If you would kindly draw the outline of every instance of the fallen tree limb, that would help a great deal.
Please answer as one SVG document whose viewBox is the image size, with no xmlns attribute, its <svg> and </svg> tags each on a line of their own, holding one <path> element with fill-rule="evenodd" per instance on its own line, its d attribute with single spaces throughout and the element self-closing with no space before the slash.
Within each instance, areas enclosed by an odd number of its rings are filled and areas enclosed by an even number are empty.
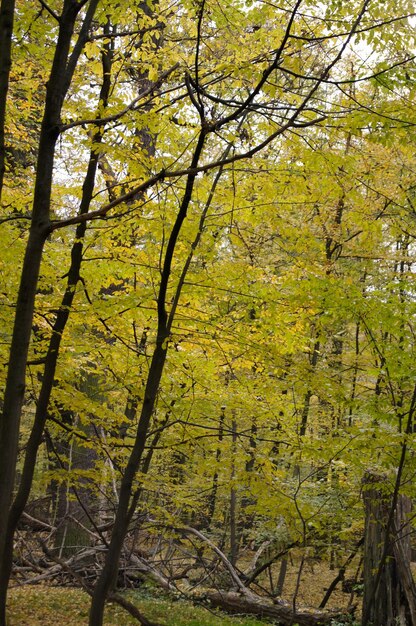
<svg viewBox="0 0 416 626">
<path fill-rule="evenodd" d="M 111 602 L 115 602 L 124 609 L 136 619 L 137 619 L 142 626 L 162 626 L 159 622 L 155 622 L 151 621 L 144 616 L 134 604 L 129 601 L 123 596 L 117 593 L 109 594 L 108 599 Z"/>
<path fill-rule="evenodd" d="M 298 609 L 293 612 L 293 605 L 279 600 L 278 602 L 272 603 L 265 598 L 258 596 L 254 597 L 254 594 L 249 598 L 238 593 L 219 590 L 217 591 L 208 591 L 204 593 L 204 597 L 210 601 L 214 606 L 230 613 L 235 613 L 255 615 L 259 617 L 270 617 L 275 619 L 285 626 L 291 626 L 294 624 L 301 626 L 320 626 L 329 625 L 332 620 L 346 617 L 350 614 L 345 611 L 326 611 L 306 609 Z"/>
<path fill-rule="evenodd" d="M 241 593 L 249 600 L 251 599 L 255 600 L 255 595 L 244 584 L 237 573 L 237 572 L 229 560 L 225 555 L 211 540 L 198 530 L 192 527 L 186 526 L 174 529 L 184 534 L 193 534 L 208 545 L 220 559 L 223 563 L 228 571 L 232 580 Z"/>
<path fill-rule="evenodd" d="M 254 568 L 251 572 L 244 572 L 244 582 L 248 585 L 252 584 L 264 571 L 279 559 L 288 554 L 290 550 L 298 545 L 298 542 L 293 542 L 284 549 L 277 553 L 273 554 L 270 558 L 266 560 L 262 563 Z"/>
<path fill-rule="evenodd" d="M 139 557 L 132 553 L 129 557 L 129 561 L 136 569 L 139 573 L 151 580 L 157 583 L 160 587 L 166 591 L 170 591 L 172 592 L 177 591 L 176 587 L 164 576 L 156 569 L 149 564 L 143 559 Z"/>
<path fill-rule="evenodd" d="M 276 620 L 282 626 L 329 626 L 332 620 L 342 621 L 353 613 L 353 607 L 333 611 L 311 608 L 294 608 L 293 604 L 279 599 L 274 600 L 258 595 L 246 586 L 244 576 L 234 568 L 224 553 L 211 540 L 198 530 L 191 527 L 183 527 L 174 529 L 184 535 L 193 535 L 210 547 L 218 560 L 225 567 L 232 581 L 233 590 L 207 589 L 203 593 L 187 592 L 176 587 L 171 578 L 161 571 L 153 564 L 131 552 L 125 556 L 124 568 L 145 577 L 150 578 L 167 591 L 178 591 L 189 600 L 198 603 L 208 600 L 213 605 L 227 612 L 252 615 Z M 94 569 L 98 562 L 85 564 L 85 559 L 92 556 L 99 560 L 104 550 L 103 546 L 89 547 L 66 560 L 61 559 L 49 551 L 45 542 L 38 539 L 44 553 L 53 562 L 48 564 L 47 576 L 54 577 L 64 570 L 91 596 L 92 588 L 85 574 L 85 566 Z M 138 620 L 142 626 L 159 626 L 145 617 L 138 608 L 123 595 L 117 593 L 109 594 L 109 601 L 116 602 Z"/>
<path fill-rule="evenodd" d="M 37 531 L 42 530 L 51 532 L 57 529 L 44 521 L 34 517 L 34 516 L 30 515 L 24 511 L 22 514 L 21 519 L 19 523 L 20 526 L 28 526 L 33 531 Z"/>
<path fill-rule="evenodd" d="M 131 615 L 136 619 L 137 619 L 141 626 L 161 626 L 160 623 L 151 621 L 145 617 L 137 607 L 120 594 L 116 593 L 110 593 L 108 596 L 108 601 L 117 603 Z M 65 570 L 77 581 L 87 594 L 92 597 L 93 594 L 93 590 L 73 568 L 69 564 L 69 562 L 59 558 L 52 554 L 48 549 L 45 543 L 40 540 L 39 542 L 43 550 L 48 557 L 55 561 L 58 566 Z"/>
</svg>

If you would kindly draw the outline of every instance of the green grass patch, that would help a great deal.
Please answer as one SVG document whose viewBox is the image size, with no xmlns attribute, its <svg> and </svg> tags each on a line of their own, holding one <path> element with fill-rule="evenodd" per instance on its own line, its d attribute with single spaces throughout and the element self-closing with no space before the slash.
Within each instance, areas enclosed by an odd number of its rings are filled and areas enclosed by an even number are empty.
<svg viewBox="0 0 416 626">
<path fill-rule="evenodd" d="M 70 588 L 38 586 L 24 587 L 10 590 L 8 605 L 9 626 L 85 626 L 88 622 L 88 615 L 90 599 L 81 589 Z M 263 626 L 271 622 L 242 616 L 232 616 L 200 606 L 196 606 L 189 602 L 181 599 L 173 599 L 165 594 L 158 594 L 156 590 L 141 592 L 128 592 L 129 600 L 135 603 L 145 616 L 152 620 L 157 621 L 164 626 Z M 106 611 L 105 626 L 137 626 L 137 622 L 116 604 L 109 604 Z"/>
</svg>

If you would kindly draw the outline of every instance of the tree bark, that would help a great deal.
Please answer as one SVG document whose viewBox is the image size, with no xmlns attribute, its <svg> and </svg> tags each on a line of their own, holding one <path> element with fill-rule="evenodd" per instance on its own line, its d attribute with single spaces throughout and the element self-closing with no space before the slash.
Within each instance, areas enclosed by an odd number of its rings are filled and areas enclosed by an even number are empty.
<svg viewBox="0 0 416 626">
<path fill-rule="evenodd" d="M 386 476 L 367 472 L 363 481 L 364 487 L 365 521 L 364 568 L 363 626 L 416 626 L 416 589 L 410 568 L 411 557 L 410 536 L 411 531 L 409 522 L 411 502 L 407 496 L 399 495 L 394 512 L 394 520 L 391 526 L 387 523 L 390 515 L 391 495 L 386 491 L 387 481 Z"/>
<path fill-rule="evenodd" d="M 202 153 L 206 138 L 206 133 L 201 129 L 199 137 L 194 151 L 190 169 L 193 172 L 188 175 L 183 198 L 167 244 L 161 277 L 157 302 L 157 337 L 147 379 L 143 402 L 133 447 L 124 472 L 120 487 L 119 499 L 112 534 L 103 568 L 94 590 L 90 611 L 89 626 L 102 626 L 103 622 L 105 602 L 116 581 L 120 554 L 128 527 L 140 497 L 141 491 L 140 487 L 134 488 L 134 480 L 143 458 L 144 449 L 151 419 L 154 409 L 166 360 L 172 317 L 168 317 L 166 309 L 166 297 L 176 245 L 180 232 L 187 215 L 187 211 L 191 201 L 196 175 L 195 171 Z"/>
<path fill-rule="evenodd" d="M 91 0 L 76 44 L 70 56 L 70 49 L 76 21 L 81 5 L 73 0 L 65 0 L 61 16 L 57 44 L 47 87 L 45 106 L 39 143 L 31 225 L 23 263 L 19 288 L 4 396 L 3 411 L 0 424 L 0 474 L 2 478 L 2 487 L 0 491 L 0 561 L 2 565 L 0 573 L 0 626 L 6 626 L 6 597 L 11 564 L 13 534 L 15 526 L 17 510 L 12 514 L 13 522 L 11 526 L 9 513 L 12 501 L 18 452 L 18 442 L 22 405 L 24 400 L 27 359 L 31 334 L 35 299 L 44 245 L 50 230 L 50 206 L 55 147 L 59 134 L 61 110 L 80 52 L 99 0 Z"/>
<path fill-rule="evenodd" d="M 0 199 L 1 199 L 5 170 L 5 122 L 7 98 L 10 71 L 11 67 L 11 58 L 12 38 L 15 7 L 15 0 L 2 0 L 0 7 Z"/>
<path fill-rule="evenodd" d="M 166 358 L 167 349 L 164 345 L 165 339 L 161 336 L 155 349 L 150 367 L 141 414 L 137 430 L 135 443 L 129 459 L 121 482 L 118 505 L 111 538 L 103 568 L 94 590 L 91 607 L 89 621 L 90 626 L 102 626 L 106 599 L 114 586 L 116 580 L 120 555 L 126 533 L 140 494 L 140 490 L 134 491 L 133 482 L 143 455 L 148 430 L 155 403 Z"/>
<path fill-rule="evenodd" d="M 2 478 L 2 488 L 0 492 L 0 554 L 3 553 L 8 513 L 13 492 L 21 411 L 24 397 L 26 365 L 32 326 L 34 303 L 44 243 L 49 232 L 50 218 L 50 202 L 55 145 L 59 134 L 60 115 L 64 93 L 64 79 L 67 60 L 77 12 L 73 3 L 67 0 L 61 18 L 60 30 L 53 64 L 48 85 L 39 146 L 37 173 L 34 195 L 32 219 L 21 276 L 20 286 L 17 300 L 14 326 L 4 398 L 3 412 L 0 428 L 0 474 Z"/>
<path fill-rule="evenodd" d="M 238 556 L 237 516 L 237 492 L 235 482 L 235 474 L 236 470 L 235 466 L 236 456 L 236 448 L 237 434 L 236 429 L 237 427 L 235 415 L 234 411 L 231 425 L 232 431 L 231 465 L 230 478 L 231 487 L 230 485 L 230 507 L 229 511 L 230 517 L 230 551 L 229 558 L 232 565 L 235 568 Z"/>
<path fill-rule="evenodd" d="M 215 469 L 212 480 L 212 486 L 208 497 L 207 508 L 207 514 L 203 522 L 203 528 L 210 528 L 213 520 L 216 506 L 219 476 L 218 469 L 219 462 L 221 458 L 221 444 L 223 440 L 225 409 L 226 408 L 222 407 L 219 419 L 218 432 L 218 444 L 215 455 Z"/>
</svg>

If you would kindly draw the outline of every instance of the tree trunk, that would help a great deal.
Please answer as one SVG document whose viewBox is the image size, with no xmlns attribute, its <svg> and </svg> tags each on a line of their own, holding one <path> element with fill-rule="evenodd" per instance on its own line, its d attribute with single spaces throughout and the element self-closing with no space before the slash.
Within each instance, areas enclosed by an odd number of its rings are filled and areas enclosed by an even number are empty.
<svg viewBox="0 0 416 626">
<path fill-rule="evenodd" d="M 286 577 L 288 565 L 288 556 L 286 555 L 282 557 L 282 558 L 280 566 L 278 579 L 274 593 L 277 596 L 282 596 L 284 584 Z"/>
<path fill-rule="evenodd" d="M 391 504 L 391 494 L 387 493 L 387 476 L 367 472 L 363 481 L 364 488 L 363 495 L 365 507 L 364 575 L 363 617 L 362 622 L 363 626 L 416 626 L 416 590 L 410 568 L 411 557 L 410 536 L 411 530 L 409 522 L 411 506 L 411 501 L 407 496 L 399 495 L 394 513 L 394 520 L 390 531 L 386 534 Z"/>
<path fill-rule="evenodd" d="M 70 486 L 66 480 L 60 481 L 53 481 L 50 485 L 54 506 L 54 524 L 56 531 L 54 538 L 55 553 L 62 557 L 70 557 L 81 549 L 91 544 L 90 528 L 94 525 L 98 515 L 98 506 L 97 499 L 85 478 L 81 477 L 77 482 L 76 486 Z M 76 437 L 69 441 L 65 436 L 62 441 L 57 438 L 53 442 L 48 436 L 49 457 L 50 455 L 52 469 L 65 469 L 67 473 L 76 470 L 90 470 L 94 468 L 97 457 L 95 449 L 90 447 L 83 447 Z M 75 422 L 73 413 L 68 410 L 60 409 L 61 421 L 73 427 Z M 92 434 L 91 424 L 84 427 L 78 423 L 78 428 L 82 429 L 88 437 Z"/>
<path fill-rule="evenodd" d="M 158 341 L 152 360 L 145 392 L 145 396 L 137 430 L 135 442 L 121 482 L 117 511 L 113 527 L 111 539 L 106 556 L 105 563 L 93 593 L 89 622 L 90 626 L 101 626 L 103 622 L 105 602 L 116 581 L 120 555 L 126 533 L 137 503 L 140 492 L 140 487 L 135 492 L 133 483 L 142 458 L 149 426 L 155 403 L 166 358 L 167 347 L 164 346 L 165 339 L 162 335 Z"/>
<path fill-rule="evenodd" d="M 238 554 L 237 520 L 237 493 L 235 483 L 235 465 L 236 443 L 237 438 L 236 429 L 236 423 L 235 414 L 233 414 L 232 425 L 232 445 L 231 456 L 232 454 L 230 480 L 231 484 L 230 491 L 230 549 L 229 560 L 234 568 L 236 565 Z"/>
<path fill-rule="evenodd" d="M 2 0 L 0 7 L 0 198 L 1 198 L 5 169 L 5 123 L 7 96 L 11 63 L 11 55 L 12 39 L 15 5 L 15 0 Z"/>
<path fill-rule="evenodd" d="M 213 477 L 211 490 L 208 497 L 207 508 L 207 513 L 202 526 L 205 529 L 210 529 L 214 516 L 217 501 L 218 483 L 219 476 L 218 467 L 221 457 L 221 444 L 223 439 L 225 412 L 225 407 L 222 407 L 219 419 L 218 434 L 218 445 L 215 456 L 215 469 Z"/>
<path fill-rule="evenodd" d="M 182 227 L 187 215 L 187 211 L 192 198 L 196 174 L 195 170 L 198 165 L 204 146 L 206 138 L 206 132 L 202 128 L 194 151 L 182 201 L 167 244 L 159 287 L 157 302 L 157 312 L 158 316 L 156 345 L 153 354 L 148 374 L 140 416 L 136 432 L 135 441 L 122 478 L 117 509 L 111 537 L 103 568 L 94 590 L 92 600 L 89 619 L 90 626 L 102 626 L 103 622 L 105 603 L 109 593 L 116 582 L 120 554 L 128 527 L 138 502 L 141 491 L 140 487 L 134 487 L 134 480 L 142 462 L 151 418 L 155 405 L 166 360 L 170 331 L 174 313 L 174 304 L 169 319 L 166 308 L 166 297 L 176 245 Z"/>
<path fill-rule="evenodd" d="M 1 563 L 7 560 L 12 551 L 8 541 L 8 517 L 14 488 L 21 412 L 24 399 L 27 356 L 31 334 L 36 291 L 44 243 L 49 231 L 50 201 L 55 144 L 58 137 L 63 87 L 63 76 L 76 17 L 76 12 L 67 12 L 62 20 L 54 62 L 49 81 L 40 141 L 39 146 L 37 176 L 35 187 L 32 220 L 23 265 L 16 307 L 15 318 L 4 397 L 3 412 L 0 427 L 0 474 L 2 478 L 2 486 L 0 492 L 0 551 Z M 5 605 L 8 577 L 8 572 L 2 573 L 0 584 L 0 625 L 6 626 Z"/>
<path fill-rule="evenodd" d="M 40 136 L 31 226 L 22 269 L 16 307 L 14 325 L 4 397 L 3 411 L 0 424 L 0 473 L 2 480 L 0 495 L 0 626 L 6 626 L 6 599 L 13 547 L 13 536 L 17 514 L 10 510 L 14 488 L 21 412 L 24 399 L 27 359 L 31 334 L 36 292 L 44 244 L 50 231 L 50 206 L 55 147 L 58 138 L 62 106 L 78 59 L 97 5 L 99 0 L 91 0 L 78 40 L 71 54 L 70 49 L 76 21 L 81 5 L 71 0 L 65 0 L 61 16 L 59 33 L 52 67 L 47 85 L 45 107 Z"/>
</svg>

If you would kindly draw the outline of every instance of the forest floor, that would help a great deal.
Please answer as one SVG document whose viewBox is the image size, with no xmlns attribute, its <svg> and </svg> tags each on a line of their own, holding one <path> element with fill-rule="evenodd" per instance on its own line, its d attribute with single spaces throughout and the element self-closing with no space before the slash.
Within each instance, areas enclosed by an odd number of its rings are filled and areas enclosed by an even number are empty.
<svg viewBox="0 0 416 626">
<path fill-rule="evenodd" d="M 90 600 L 86 593 L 76 588 L 39 586 L 24 586 L 10 590 L 9 597 L 9 621 L 8 626 L 84 626 L 88 624 L 88 615 Z M 268 622 L 252 618 L 230 617 L 222 613 L 198 606 L 186 601 L 170 599 L 163 594 L 159 598 L 154 591 L 147 597 L 141 593 L 129 596 L 147 618 L 159 622 L 165 626 L 264 626 Z M 109 604 L 106 611 L 105 626 L 137 626 L 138 622 L 127 614 L 122 608 L 114 604 Z"/>
<path fill-rule="evenodd" d="M 9 626 L 84 626 L 88 623 L 89 597 L 79 589 L 71 587 L 58 587 L 42 585 L 23 585 L 11 589 L 9 595 Z M 230 617 L 225 614 L 170 597 L 153 587 L 149 590 L 143 589 L 128 592 L 129 598 L 135 603 L 145 616 L 166 626 L 263 626 L 269 622 L 252 618 Z M 298 606 L 318 607 L 327 589 L 338 571 L 330 571 L 326 563 L 309 561 L 304 564 L 296 600 Z M 116 604 L 109 604 L 106 613 L 105 626 L 137 626 L 137 622 Z M 289 565 L 283 592 L 284 599 L 292 601 L 297 585 L 299 564 L 295 562 Z M 342 592 L 341 588 L 336 588 L 326 608 L 342 608 L 349 604 L 350 594 Z M 359 605 L 361 600 L 355 596 L 354 603 Z"/>
</svg>

